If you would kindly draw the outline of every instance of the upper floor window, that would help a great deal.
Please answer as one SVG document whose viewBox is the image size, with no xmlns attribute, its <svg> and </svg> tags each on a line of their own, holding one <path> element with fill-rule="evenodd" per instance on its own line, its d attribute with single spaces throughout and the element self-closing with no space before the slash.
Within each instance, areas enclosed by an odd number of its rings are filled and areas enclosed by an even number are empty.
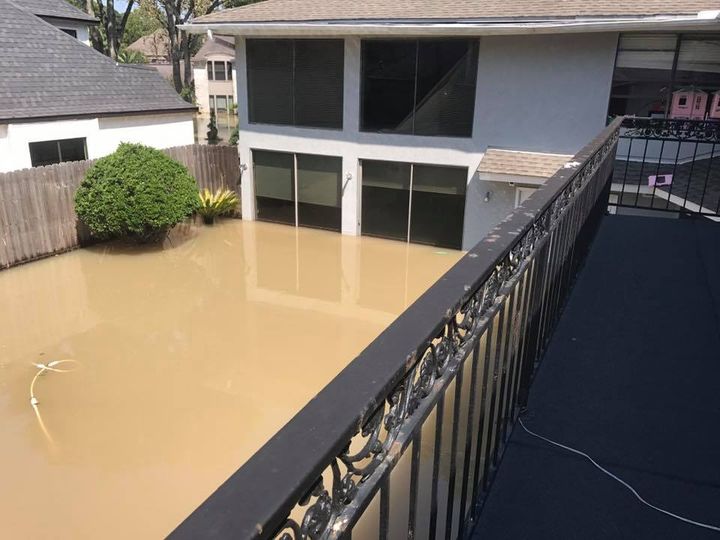
<svg viewBox="0 0 720 540">
<path fill-rule="evenodd" d="M 478 57 L 477 40 L 363 40 L 362 48 L 361 127 L 362 131 L 435 136 L 472 137 Z"/>
<path fill-rule="evenodd" d="M 77 31 L 73 29 L 71 29 L 61 28 L 60 30 L 65 33 L 75 38 L 77 38 Z"/>
<path fill-rule="evenodd" d="M 663 117 L 700 119 L 720 117 L 712 108 L 712 95 L 720 90 L 720 34 L 622 34 L 619 41 L 609 109 L 609 115 L 634 115 L 644 117 Z"/>
<path fill-rule="evenodd" d="M 29 144 L 31 159 L 31 163 L 33 167 L 43 166 L 72 161 L 83 161 L 87 159 L 86 138 L 76 138 L 74 139 L 69 139 L 35 142 Z"/>
<path fill-rule="evenodd" d="M 335 129 L 343 129 L 343 117 L 344 44 L 342 40 L 304 39 L 248 39 L 247 44 L 247 65 L 249 121 L 253 123 L 275 124 Z"/>
<path fill-rule="evenodd" d="M 224 81 L 233 79 L 233 63 L 224 61 L 208 61 L 207 64 L 208 80 Z"/>
</svg>

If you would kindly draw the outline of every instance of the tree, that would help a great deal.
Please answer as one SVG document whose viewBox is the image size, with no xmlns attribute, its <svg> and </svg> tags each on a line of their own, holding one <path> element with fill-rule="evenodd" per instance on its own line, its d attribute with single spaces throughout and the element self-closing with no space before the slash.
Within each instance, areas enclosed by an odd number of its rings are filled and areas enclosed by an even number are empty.
<svg viewBox="0 0 720 540">
<path fill-rule="evenodd" d="M 217 126 L 215 112 L 211 110 L 209 123 L 207 124 L 208 129 L 206 137 L 209 144 L 214 145 L 218 143 L 220 139 L 219 139 Z"/>
<path fill-rule="evenodd" d="M 178 28 L 181 25 L 187 24 L 194 18 L 210 14 L 219 9 L 238 7 L 258 2 L 263 0 L 140 0 L 142 5 L 147 9 L 154 9 L 156 15 L 166 29 L 169 37 L 170 47 L 170 55 L 173 71 L 173 83 L 178 93 L 182 92 L 183 88 L 191 85 L 192 79 L 192 56 L 198 50 L 201 43 L 201 36 L 195 35 L 189 35 Z"/>
<path fill-rule="evenodd" d="M 118 12 L 115 8 L 115 0 L 88 0 L 87 4 L 88 10 L 92 9 L 92 13 L 100 20 L 101 32 L 95 32 L 96 47 L 116 61 L 129 17 L 135 5 L 135 0 L 128 0 L 124 12 Z"/>
<path fill-rule="evenodd" d="M 148 9 L 148 5 L 140 2 L 140 5 L 131 11 L 126 24 L 122 40 L 122 47 L 126 47 L 141 38 L 152 34 L 158 30 L 165 27 L 157 17 L 154 9 Z"/>
</svg>

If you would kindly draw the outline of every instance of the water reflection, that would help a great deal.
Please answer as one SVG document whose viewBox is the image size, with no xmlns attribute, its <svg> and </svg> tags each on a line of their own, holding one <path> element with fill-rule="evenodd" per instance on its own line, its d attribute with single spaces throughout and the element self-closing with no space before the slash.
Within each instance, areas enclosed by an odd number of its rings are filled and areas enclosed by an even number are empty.
<svg viewBox="0 0 720 540">
<path fill-rule="evenodd" d="M 180 227 L 162 249 L 102 245 L 0 272 L 0 420 L 0 520 L 5 537 L 66 538 L 113 537 L 152 538 L 166 534 L 293 415 L 421 293 L 460 257 L 458 252 L 439 252 L 432 248 L 269 224 L 231 221 L 211 228 Z M 64 358 L 75 362 L 69 374 L 40 368 Z M 35 406 L 31 404 L 30 386 L 34 379 Z"/>
</svg>

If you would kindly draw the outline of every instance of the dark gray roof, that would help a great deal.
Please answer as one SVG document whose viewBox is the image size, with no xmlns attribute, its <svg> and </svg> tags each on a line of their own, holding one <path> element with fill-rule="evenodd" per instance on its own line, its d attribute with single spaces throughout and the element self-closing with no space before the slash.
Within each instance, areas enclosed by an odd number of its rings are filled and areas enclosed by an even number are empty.
<svg viewBox="0 0 720 540">
<path fill-rule="evenodd" d="M 38 16 L 84 21 L 92 23 L 97 21 L 97 19 L 78 9 L 66 0 L 15 0 L 17 6 Z"/>
<path fill-rule="evenodd" d="M 181 99 L 170 85 L 153 68 L 142 66 L 120 65 L 48 23 L 18 8 L 9 0 L 0 0 L 0 106 L 0 121 L 37 119 L 52 117 L 80 117 L 149 112 L 193 110 L 195 107 Z"/>
</svg>

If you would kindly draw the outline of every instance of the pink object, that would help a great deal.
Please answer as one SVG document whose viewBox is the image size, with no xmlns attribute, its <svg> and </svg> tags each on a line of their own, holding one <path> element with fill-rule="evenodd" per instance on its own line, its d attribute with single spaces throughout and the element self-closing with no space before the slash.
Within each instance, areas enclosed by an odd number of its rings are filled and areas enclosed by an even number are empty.
<svg viewBox="0 0 720 540">
<path fill-rule="evenodd" d="M 655 187 L 668 186 L 672 184 L 673 176 L 672 174 L 667 174 L 663 175 L 652 175 L 648 177 L 648 185 L 651 187 Z"/>
<path fill-rule="evenodd" d="M 674 119 L 686 119 L 701 120 L 705 118 L 708 99 L 708 94 L 700 89 L 691 87 L 675 91 L 672 95 L 672 101 L 670 117 Z"/>
<path fill-rule="evenodd" d="M 720 119 L 720 89 L 713 94 L 713 99 L 711 105 L 709 114 L 709 118 L 714 119 Z"/>
</svg>

